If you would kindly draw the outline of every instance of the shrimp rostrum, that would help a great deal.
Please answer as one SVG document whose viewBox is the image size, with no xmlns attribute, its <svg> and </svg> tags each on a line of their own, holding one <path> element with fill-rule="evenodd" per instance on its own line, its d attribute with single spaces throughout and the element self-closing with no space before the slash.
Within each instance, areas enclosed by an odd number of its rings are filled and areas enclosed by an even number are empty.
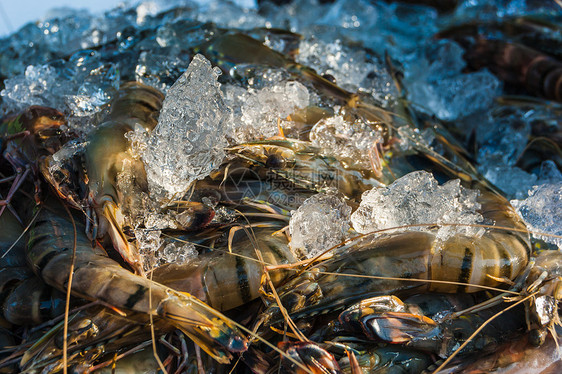
<svg viewBox="0 0 562 374">
<path fill-rule="evenodd" d="M 84 233 L 84 226 L 77 222 L 75 231 L 70 219 L 65 217 L 65 212 L 55 205 L 47 205 L 41 209 L 31 227 L 27 249 L 28 259 L 34 270 L 47 284 L 64 291 L 67 285 L 71 263 L 74 262 L 74 273 L 71 289 L 72 295 L 91 300 L 98 300 L 113 307 L 159 317 L 182 331 L 219 362 L 228 362 L 231 357 L 230 352 L 239 352 L 247 350 L 247 340 L 231 320 L 189 294 L 176 291 L 158 283 L 134 274 L 123 268 L 115 261 L 109 258 L 101 246 L 93 246 Z"/>
</svg>

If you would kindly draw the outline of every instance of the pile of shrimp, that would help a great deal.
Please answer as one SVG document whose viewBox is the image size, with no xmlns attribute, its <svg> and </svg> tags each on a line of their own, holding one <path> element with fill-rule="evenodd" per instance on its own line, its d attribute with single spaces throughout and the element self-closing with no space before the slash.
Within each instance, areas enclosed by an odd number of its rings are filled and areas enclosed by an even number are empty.
<svg viewBox="0 0 562 374">
<path fill-rule="evenodd" d="M 347 91 L 331 79 L 293 60 L 295 51 L 276 52 L 254 37 L 257 33 L 217 29 L 205 42 L 189 50 L 192 56 L 200 52 L 234 82 L 239 76 L 233 66 L 258 66 L 282 71 L 317 94 L 320 105 L 301 108 L 289 116 L 290 130 L 280 123 L 278 136 L 229 145 L 223 164 L 206 177 L 193 183 L 185 195 L 149 208 L 176 218 L 175 225 L 161 229 L 161 250 L 168 244 L 193 244 L 198 255 L 184 262 L 158 263 L 144 257 L 134 234 L 131 215 L 151 199 L 143 160 L 134 155 L 127 134 L 138 128 L 150 134 L 157 125 L 165 94 L 138 81 L 123 83 L 86 139 L 65 129 L 65 115 L 56 108 L 34 106 L 1 119 L 0 202 L 0 293 L 3 305 L 0 317 L 0 372 L 33 373 L 127 371 L 185 373 L 221 372 L 364 373 L 477 372 L 499 370 L 555 370 L 559 365 L 559 304 L 562 299 L 562 253 L 541 241 L 532 240 L 526 227 L 500 189 L 481 176 L 472 162 L 474 156 L 449 132 L 447 124 L 418 112 L 404 100 L 389 110 L 362 94 Z M 360 234 L 351 229 L 345 239 L 309 259 L 291 246 L 290 215 L 307 199 L 329 190 L 355 212 L 364 192 L 386 187 L 401 177 L 420 170 L 428 171 L 443 181 L 459 179 L 462 186 L 478 191 L 481 236 L 460 231 L 442 240 L 437 231 L 444 226 L 459 226 L 457 222 L 419 224 L 415 232 L 404 226 Z M 521 105 L 560 105 L 545 99 L 561 100 L 561 61 L 514 42 L 498 42 L 479 34 L 467 47 L 467 59 L 472 67 L 488 66 L 497 75 L 541 98 L 517 98 Z M 380 135 L 365 157 L 368 163 L 335 155 L 311 143 L 311 127 L 338 112 L 349 123 L 359 121 Z M 559 127 L 546 150 L 527 156 L 529 169 L 545 159 L 561 157 Z M 440 32 L 440 38 L 475 38 L 469 25 Z M 404 97 L 400 68 L 387 59 L 387 67 Z M 297 33 L 259 30 L 271 38 L 298 39 Z M 432 146 L 416 136 L 421 130 L 432 132 Z M 78 149 L 61 160 L 57 152 Z M 526 357 L 541 357 L 540 365 Z M 406 139 L 412 147 L 399 146 Z"/>
</svg>

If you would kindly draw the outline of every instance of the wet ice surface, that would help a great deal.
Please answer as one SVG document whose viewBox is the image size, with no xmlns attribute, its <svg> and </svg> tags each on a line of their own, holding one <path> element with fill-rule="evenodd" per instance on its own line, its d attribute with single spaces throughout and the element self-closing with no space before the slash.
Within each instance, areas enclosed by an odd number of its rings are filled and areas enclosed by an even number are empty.
<svg viewBox="0 0 562 374">
<path fill-rule="evenodd" d="M 157 126 L 148 137 L 147 145 L 141 156 L 146 169 L 150 192 L 153 198 L 169 199 L 173 197 L 180 198 L 186 191 L 193 181 L 207 176 L 209 172 L 219 166 L 225 154 L 223 149 L 226 144 L 226 120 L 230 112 L 224 101 L 220 86 L 217 81 L 218 75 L 209 62 L 201 55 L 196 55 L 185 72 L 172 86 L 165 97 Z"/>
<path fill-rule="evenodd" d="M 290 247 L 298 253 L 300 257 L 308 258 L 312 258 L 321 254 L 344 240 L 350 227 L 349 222 L 351 212 L 351 208 L 345 202 L 333 189 L 329 191 L 315 195 L 305 200 L 303 204 L 295 211 L 291 211 L 291 217 L 289 225 L 289 230 L 291 237 Z"/>
<path fill-rule="evenodd" d="M 558 236 L 562 235 L 562 177 L 556 182 L 543 184 L 535 187 L 529 192 L 529 196 L 523 200 L 512 200 L 511 203 L 516 209 L 519 214 L 524 220 L 529 230 L 541 233 L 553 234 Z M 532 232 L 533 236 L 546 242 L 554 244 L 562 249 L 562 239 L 546 235 L 542 235 Z"/>
<path fill-rule="evenodd" d="M 388 228 L 400 228 L 400 230 L 427 230 L 427 227 L 401 228 L 406 225 L 447 223 L 454 224 L 462 224 L 458 226 L 445 226 L 440 228 L 437 237 L 444 240 L 451 235 L 457 233 L 473 236 L 480 236 L 484 229 L 467 226 L 471 224 L 482 223 L 483 217 L 476 211 L 481 207 L 477 201 L 478 191 L 462 188 L 458 179 L 439 185 L 432 175 L 424 171 L 416 171 L 403 176 L 385 188 L 375 188 L 363 193 L 359 208 L 351 215 L 352 227 L 359 233 L 367 233 Z"/>
</svg>

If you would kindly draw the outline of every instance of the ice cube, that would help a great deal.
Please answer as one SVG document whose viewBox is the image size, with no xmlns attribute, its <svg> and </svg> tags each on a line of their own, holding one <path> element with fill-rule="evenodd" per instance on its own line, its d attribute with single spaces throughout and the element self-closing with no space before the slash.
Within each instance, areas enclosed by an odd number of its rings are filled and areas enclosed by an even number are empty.
<svg viewBox="0 0 562 374">
<path fill-rule="evenodd" d="M 438 238 L 444 239 L 455 233 L 478 236 L 482 234 L 482 229 L 466 226 L 471 224 L 482 223 L 483 217 L 476 211 L 481 207 L 477 201 L 478 191 L 462 188 L 458 179 L 449 181 L 442 185 L 438 185 L 432 174 L 424 171 L 414 171 L 400 178 L 385 188 L 374 188 L 363 193 L 359 208 L 352 214 L 351 221 L 354 229 L 361 234 L 389 228 L 399 228 L 403 230 L 426 230 L 426 227 L 403 227 L 407 225 L 449 223 L 462 225 L 457 227 L 453 226 L 444 226 L 439 229 Z"/>
<path fill-rule="evenodd" d="M 174 196 L 178 197 L 187 190 L 193 181 L 203 178 L 220 165 L 225 155 L 224 148 L 226 141 L 225 135 L 227 130 L 226 121 L 229 115 L 229 109 L 224 102 L 218 81 L 218 71 L 212 68 L 211 63 L 201 55 L 196 55 L 183 75 L 175 82 L 166 95 L 159 118 L 158 124 L 149 136 L 146 148 L 142 155 L 142 159 L 145 165 L 151 196 L 158 199 L 169 199 Z"/>
<path fill-rule="evenodd" d="M 326 192 L 315 195 L 305 200 L 303 204 L 295 211 L 291 211 L 291 217 L 289 225 L 289 230 L 291 237 L 290 247 L 302 257 L 309 258 L 313 258 L 344 240 L 350 227 L 349 224 L 351 209 L 337 193 L 335 189 L 328 189 Z"/>
</svg>

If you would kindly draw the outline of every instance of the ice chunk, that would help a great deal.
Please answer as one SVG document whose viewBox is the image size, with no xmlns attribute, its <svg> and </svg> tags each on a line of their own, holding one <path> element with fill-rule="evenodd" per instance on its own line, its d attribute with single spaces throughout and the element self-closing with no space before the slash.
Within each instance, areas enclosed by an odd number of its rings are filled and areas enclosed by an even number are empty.
<svg viewBox="0 0 562 374">
<path fill-rule="evenodd" d="M 541 184 L 558 182 L 562 182 L 562 173 L 558 169 L 555 163 L 552 160 L 542 161 L 539 174 L 539 180 Z"/>
<path fill-rule="evenodd" d="M 187 66 L 185 61 L 176 56 L 161 54 L 156 54 L 152 51 L 149 53 L 145 51 L 140 54 L 138 62 L 135 69 L 136 80 L 145 84 L 149 85 L 158 89 L 162 92 L 166 94 L 168 90 L 181 75 L 182 72 L 186 70 Z"/>
<path fill-rule="evenodd" d="M 509 107 L 505 107 L 494 110 L 490 113 L 487 120 L 480 122 L 477 128 L 477 141 L 480 146 L 478 153 L 478 160 L 482 163 L 495 159 L 501 159 L 501 163 L 508 165 L 514 165 L 527 145 L 531 130 L 530 120 L 533 120 L 535 110 L 522 110 Z"/>
<path fill-rule="evenodd" d="M 149 229 L 144 229 L 138 228 L 134 230 L 134 236 L 135 234 L 137 248 L 143 260 L 143 268 L 147 271 L 151 270 L 157 263 L 157 261 L 155 253 L 159 250 L 163 243 L 163 239 L 161 237 L 161 230 Z"/>
<path fill-rule="evenodd" d="M 329 75 L 333 77 L 338 85 L 343 88 L 353 92 L 361 90 L 369 93 L 382 104 L 385 105 L 394 98 L 398 96 L 395 86 L 389 73 L 382 65 L 376 61 L 368 61 L 366 54 L 363 50 L 356 51 L 344 46 L 340 39 L 330 43 L 326 43 L 312 38 L 301 41 L 296 61 L 314 69 L 321 75 Z"/>
<path fill-rule="evenodd" d="M 56 82 L 57 76 L 56 69 L 48 65 L 37 66 L 30 65 L 26 69 L 24 74 L 5 80 L 5 87 L 0 93 L 6 102 L 10 105 L 11 109 L 19 110 L 31 105 L 38 105 L 56 107 L 57 104 L 53 97 L 49 94 L 49 90 L 52 90 Z"/>
<path fill-rule="evenodd" d="M 371 163 L 370 156 L 373 157 L 378 143 L 382 143 L 383 139 L 380 133 L 374 130 L 367 124 L 360 120 L 350 123 L 340 115 L 322 120 L 313 126 L 310 132 L 310 139 L 313 144 L 324 149 L 324 151 L 342 160 L 348 164 L 356 165 L 361 168 L 370 169 Z"/>
<path fill-rule="evenodd" d="M 462 224 L 458 227 L 446 226 L 439 228 L 438 237 L 444 239 L 455 233 L 460 233 L 468 235 L 480 235 L 483 229 L 466 226 L 471 224 L 482 223 L 483 217 L 476 211 L 481 207 L 477 200 L 479 192 L 463 188 L 457 178 L 440 186 L 430 173 L 423 171 L 415 171 L 400 178 L 385 188 L 377 188 L 364 192 L 359 208 L 352 214 L 351 221 L 354 229 L 360 233 L 367 233 L 388 228 L 400 227 L 405 225 L 451 223 Z M 425 227 L 401 228 L 401 230 L 426 230 L 426 226 Z"/>
<path fill-rule="evenodd" d="M 171 263 L 179 264 L 186 263 L 198 256 L 198 253 L 193 243 L 187 243 L 179 245 L 173 244 L 175 243 L 171 243 L 166 245 L 163 249 L 156 253 L 156 257 L 160 265 L 164 264 Z"/>
<path fill-rule="evenodd" d="M 461 70 L 465 64 L 462 58 L 463 49 L 455 43 L 450 41 L 441 41 L 435 45 L 429 44 L 420 52 L 417 60 L 410 64 L 404 83 L 407 89 L 409 99 L 421 109 L 435 115 L 444 120 L 453 120 L 487 108 L 493 103 L 493 99 L 499 94 L 501 85 L 499 80 L 492 74 L 486 70 L 466 74 L 462 74 Z"/>
<path fill-rule="evenodd" d="M 333 188 L 327 191 L 313 196 L 305 200 L 303 204 L 295 211 L 291 211 L 291 217 L 289 225 L 289 231 L 291 236 L 291 240 L 290 244 L 291 248 L 305 258 L 313 258 L 344 240 L 350 227 L 349 224 L 351 209 L 340 196 L 339 197 Z"/>
<path fill-rule="evenodd" d="M 556 179 L 559 172 L 552 162 L 543 162 L 541 174 L 537 179 L 538 168 L 523 170 L 516 166 L 519 161 L 523 161 L 523 165 L 530 164 L 524 161 L 529 157 L 533 160 L 533 148 L 537 146 L 529 143 L 529 139 L 536 130 L 539 135 L 543 131 L 548 135 L 556 126 L 557 115 L 548 107 L 524 100 L 507 100 L 503 103 L 498 101 L 491 109 L 474 116 L 458 127 L 468 135 L 476 131 L 476 140 L 478 144 L 478 169 L 487 179 L 498 187 L 510 198 L 523 199 L 527 197 L 529 191 L 534 185 L 545 183 L 550 178 Z M 462 127 L 470 122 L 476 124 L 472 130 L 467 131 Z M 529 153 L 524 153 L 528 145 L 532 146 Z"/>
<path fill-rule="evenodd" d="M 473 73 L 465 74 L 461 74 L 451 77 L 443 77 L 432 82 L 414 82 L 409 84 L 409 99 L 422 109 L 427 110 L 441 119 L 451 121 L 461 117 L 489 107 L 492 103 L 494 98 L 499 94 L 501 85 L 498 79 L 488 71 L 484 70 Z"/>
<path fill-rule="evenodd" d="M 511 203 L 526 223 L 529 230 L 544 233 L 558 235 L 562 235 L 562 181 L 545 184 L 535 187 L 529 192 L 529 196 L 523 200 L 512 200 Z M 562 239 L 554 237 L 532 233 L 534 237 L 556 245 L 562 250 Z"/>
<path fill-rule="evenodd" d="M 270 137 L 278 134 L 278 120 L 282 120 L 299 108 L 304 108 L 309 105 L 310 97 L 308 90 L 303 84 L 295 81 L 281 82 L 259 89 L 250 88 L 246 90 L 236 86 L 230 86 L 226 87 L 228 103 L 234 112 L 231 120 L 233 133 L 231 135 L 237 142 L 241 142 Z"/>
<path fill-rule="evenodd" d="M 449 77 L 436 80 L 432 82 L 420 82 L 412 84 L 409 88 L 410 92 L 409 97 L 418 106 L 431 112 L 441 119 L 451 121 L 461 117 L 489 107 L 492 103 L 494 99 L 500 92 L 500 81 L 492 74 L 486 70 L 465 74 L 460 74 L 453 77 Z"/>
<path fill-rule="evenodd" d="M 220 165 L 225 155 L 224 148 L 226 144 L 226 120 L 229 115 L 229 110 L 223 100 L 223 96 L 217 81 L 218 73 L 202 55 L 196 55 L 186 71 L 170 89 L 163 103 L 158 124 L 149 136 L 146 148 L 142 155 L 142 159 L 145 165 L 151 195 L 156 198 L 167 199 L 180 195 L 185 192 L 193 181 L 205 177 L 211 171 Z"/>
<path fill-rule="evenodd" d="M 497 160 L 492 159 L 478 166 L 478 170 L 486 179 L 496 186 L 509 198 L 523 199 L 527 195 L 527 191 L 533 187 L 537 181 L 537 176 L 529 173 L 515 166 L 510 166 Z"/>
<path fill-rule="evenodd" d="M 51 175 L 54 175 L 60 172 L 64 173 L 68 173 L 68 171 L 63 171 L 66 163 L 71 162 L 71 159 L 77 155 L 84 152 L 87 142 L 82 142 L 75 140 L 73 140 L 66 143 L 56 152 L 49 158 L 47 160 L 48 170 Z"/>
</svg>

